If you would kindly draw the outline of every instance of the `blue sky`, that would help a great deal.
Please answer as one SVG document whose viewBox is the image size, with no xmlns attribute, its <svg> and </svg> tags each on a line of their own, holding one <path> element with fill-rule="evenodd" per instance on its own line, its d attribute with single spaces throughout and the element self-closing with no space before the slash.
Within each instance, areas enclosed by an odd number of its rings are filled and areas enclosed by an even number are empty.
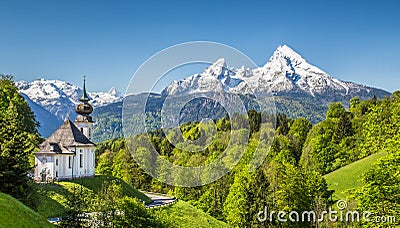
<svg viewBox="0 0 400 228">
<path fill-rule="evenodd" d="M 82 75 L 87 74 L 89 90 L 96 91 L 104 91 L 113 86 L 124 92 L 132 75 L 145 60 L 160 50 L 182 42 L 203 40 L 223 43 L 238 49 L 246 54 L 258 65 L 264 65 L 278 45 L 286 43 L 311 63 L 340 79 L 378 87 L 391 91 L 400 89 L 398 67 L 400 48 L 400 3 L 396 1 L 213 1 L 42 1 L 17 1 L 0 1 L 0 53 L 0 72 L 13 74 L 16 80 L 32 80 L 37 78 L 60 79 L 81 85 Z"/>
</svg>

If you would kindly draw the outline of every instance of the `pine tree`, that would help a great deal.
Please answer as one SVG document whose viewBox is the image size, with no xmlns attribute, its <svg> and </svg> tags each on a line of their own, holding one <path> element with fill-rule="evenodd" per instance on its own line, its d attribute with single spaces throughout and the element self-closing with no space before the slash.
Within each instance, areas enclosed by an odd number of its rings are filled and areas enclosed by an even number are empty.
<svg viewBox="0 0 400 228">
<path fill-rule="evenodd" d="M 12 76 L 6 75 L 0 75 L 0 191 L 7 193 L 21 200 L 25 199 L 28 187 L 28 183 L 29 179 L 27 175 L 32 168 L 29 162 L 29 157 L 37 146 L 39 137 L 36 128 L 38 124 L 35 120 L 34 115 L 24 98 L 18 93 L 18 89 L 13 85 Z"/>
<path fill-rule="evenodd" d="M 74 184 L 72 188 L 72 193 L 67 195 L 67 198 L 66 202 L 67 206 L 67 210 L 66 215 L 62 218 L 60 226 L 64 227 L 77 228 L 81 227 L 85 227 L 87 222 L 84 217 L 84 213 L 86 208 L 87 208 L 87 202 L 86 202 L 84 197 L 87 195 L 87 191 L 83 190 L 82 186 L 77 186 Z"/>
<path fill-rule="evenodd" d="M 349 116 L 351 115 L 351 113 L 345 112 L 340 115 L 339 121 L 335 130 L 333 138 L 333 142 L 338 143 L 344 138 L 350 136 L 354 134 L 354 129 L 353 131 L 351 119 Z"/>
</svg>

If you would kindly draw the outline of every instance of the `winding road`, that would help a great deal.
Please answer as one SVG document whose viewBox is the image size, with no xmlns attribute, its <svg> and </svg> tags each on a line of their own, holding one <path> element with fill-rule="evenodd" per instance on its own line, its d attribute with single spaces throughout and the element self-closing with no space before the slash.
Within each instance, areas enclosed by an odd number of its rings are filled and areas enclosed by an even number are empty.
<svg viewBox="0 0 400 228">
<path fill-rule="evenodd" d="M 153 200 L 153 202 L 144 206 L 147 208 L 153 208 L 157 207 L 166 206 L 175 203 L 176 199 L 176 198 L 167 195 L 155 193 L 149 192 L 142 192 L 146 195 Z"/>
</svg>

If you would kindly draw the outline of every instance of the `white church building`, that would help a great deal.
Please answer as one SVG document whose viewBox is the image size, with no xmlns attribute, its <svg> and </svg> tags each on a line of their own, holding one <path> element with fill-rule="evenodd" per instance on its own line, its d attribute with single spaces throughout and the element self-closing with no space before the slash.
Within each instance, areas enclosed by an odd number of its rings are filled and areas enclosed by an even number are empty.
<svg viewBox="0 0 400 228">
<path fill-rule="evenodd" d="M 34 175 L 36 181 L 45 181 L 70 179 L 94 176 L 95 164 L 95 145 L 92 141 L 93 125 L 93 121 L 90 115 L 94 109 L 89 103 L 89 97 L 86 92 L 85 83 L 85 77 L 84 79 L 83 93 L 79 100 L 81 102 L 76 107 L 76 112 L 78 115 L 73 123 L 69 118 L 52 134 L 52 135 L 39 145 L 40 151 L 35 153 L 35 168 Z"/>
</svg>

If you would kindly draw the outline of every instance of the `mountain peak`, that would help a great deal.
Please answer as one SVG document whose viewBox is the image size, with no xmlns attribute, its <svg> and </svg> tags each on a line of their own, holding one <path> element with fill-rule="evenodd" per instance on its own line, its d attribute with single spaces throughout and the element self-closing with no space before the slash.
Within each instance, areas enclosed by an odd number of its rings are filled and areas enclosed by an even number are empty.
<svg viewBox="0 0 400 228">
<path fill-rule="evenodd" d="M 120 93 L 115 89 L 117 88 L 113 87 L 108 91 L 109 94 L 113 95 L 117 95 Z"/>
<path fill-rule="evenodd" d="M 309 68 L 310 64 L 308 64 L 306 60 L 302 58 L 302 56 L 293 50 L 293 49 L 286 45 L 279 45 L 272 55 L 269 60 L 264 66 L 265 71 L 271 71 L 269 70 L 274 69 L 277 71 L 285 72 L 289 71 L 294 72 L 299 66 L 303 66 L 305 68 Z"/>
<path fill-rule="evenodd" d="M 281 45 L 279 46 L 278 46 L 273 55 L 271 58 L 271 59 L 276 58 L 283 58 L 288 59 L 292 61 L 296 60 L 299 61 L 305 61 L 300 54 L 299 54 L 293 50 L 293 49 L 286 45 Z"/>
<path fill-rule="evenodd" d="M 327 73 L 315 66 L 309 63 L 299 54 L 290 47 L 285 45 L 278 46 L 269 60 L 264 66 L 251 69 L 228 67 L 224 58 L 219 59 L 205 69 L 203 73 L 192 76 L 180 81 L 175 81 L 168 86 L 164 91 L 168 94 L 187 94 L 205 91 L 226 91 L 246 94 L 252 91 L 263 92 L 270 92 L 276 94 L 294 94 L 309 95 L 313 97 L 322 97 L 325 99 L 330 99 L 333 93 L 338 94 L 343 97 L 350 97 L 354 95 L 363 93 L 367 94 L 370 90 L 364 86 L 353 83 L 342 81 L 332 77 Z"/>
<path fill-rule="evenodd" d="M 226 67 L 226 62 L 225 58 L 221 58 L 219 59 L 212 64 L 212 66 L 213 66 L 217 65 Z"/>
<path fill-rule="evenodd" d="M 227 64 L 225 58 L 221 58 L 217 60 L 206 69 L 216 69 L 227 68 Z"/>
<path fill-rule="evenodd" d="M 216 77 L 223 77 L 227 71 L 227 66 L 226 61 L 224 58 L 220 58 L 208 67 L 205 69 L 204 74 L 209 75 Z"/>
</svg>

